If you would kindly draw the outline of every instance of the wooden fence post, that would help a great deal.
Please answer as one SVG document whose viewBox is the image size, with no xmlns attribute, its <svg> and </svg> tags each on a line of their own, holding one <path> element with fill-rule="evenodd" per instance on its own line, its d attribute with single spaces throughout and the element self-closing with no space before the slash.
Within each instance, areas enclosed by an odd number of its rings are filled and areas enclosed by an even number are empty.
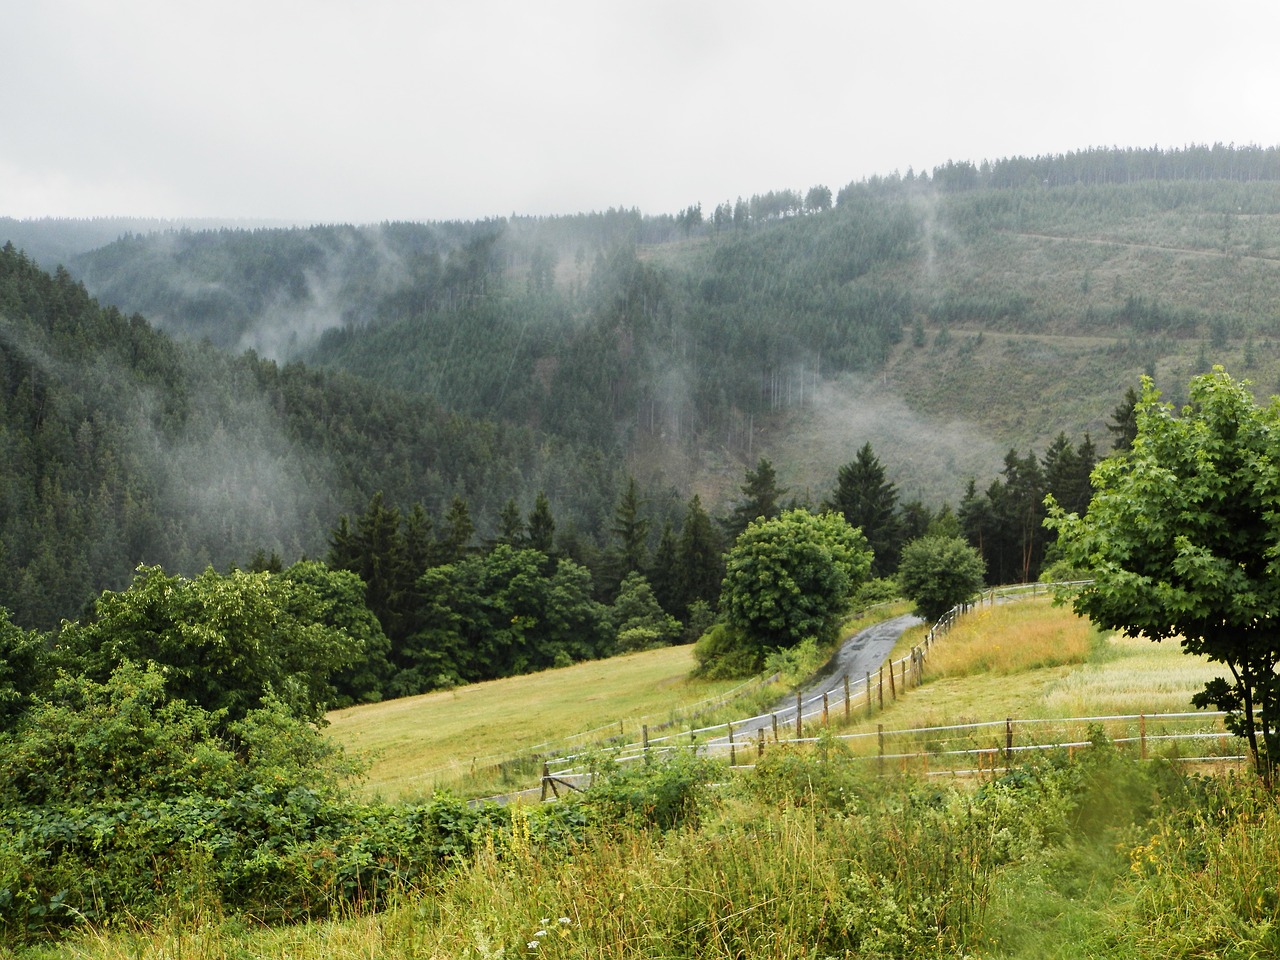
<svg viewBox="0 0 1280 960">
<path fill-rule="evenodd" d="M 851 698 L 849 677 L 847 673 L 843 676 L 844 694 L 844 698 L 845 718 L 847 722 L 851 719 Z"/>
<path fill-rule="evenodd" d="M 878 687 L 878 700 L 879 708 L 883 711 L 884 705 L 884 668 L 882 664 L 879 670 Z"/>
<path fill-rule="evenodd" d="M 897 699 L 896 686 L 893 668 L 893 664 L 889 663 L 889 675 L 891 696 L 894 701 Z"/>
<path fill-rule="evenodd" d="M 779 742 L 778 717 L 776 713 L 771 714 L 773 737 L 775 743 Z"/>
<path fill-rule="evenodd" d="M 1013 746 L 1013 722 L 1011 717 L 1006 719 L 1006 767 L 1011 765 Z"/>
<path fill-rule="evenodd" d="M 730 750 L 730 766 L 736 766 L 736 751 L 733 733 L 733 725 L 731 721 L 726 724 L 727 727 Z"/>
<path fill-rule="evenodd" d="M 879 775 L 883 775 L 884 771 L 884 755 L 885 749 L 884 732 L 884 728 L 883 724 L 877 724 L 878 746 L 878 771 Z"/>
<path fill-rule="evenodd" d="M 828 693 L 824 692 L 822 696 L 822 725 L 826 727 L 829 723 L 829 708 Z"/>
<path fill-rule="evenodd" d="M 547 797 L 548 786 L 550 781 L 549 766 L 548 762 L 544 761 L 542 768 L 541 791 L 540 801 L 546 802 Z"/>
<path fill-rule="evenodd" d="M 802 708 L 802 696 L 800 691 L 797 691 L 796 700 L 796 740 L 802 739 L 803 733 Z"/>
<path fill-rule="evenodd" d="M 642 746 L 643 752 L 647 759 L 649 752 L 649 732 L 648 725 L 644 724 L 642 727 Z"/>
<path fill-rule="evenodd" d="M 1145 713 L 1140 714 L 1140 759 L 1147 760 L 1146 726 Z"/>
</svg>

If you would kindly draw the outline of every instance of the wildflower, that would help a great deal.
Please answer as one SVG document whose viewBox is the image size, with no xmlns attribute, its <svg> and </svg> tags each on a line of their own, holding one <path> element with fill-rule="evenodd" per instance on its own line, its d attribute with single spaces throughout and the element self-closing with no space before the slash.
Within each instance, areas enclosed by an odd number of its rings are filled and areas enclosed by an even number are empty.
<svg viewBox="0 0 1280 960">
<path fill-rule="evenodd" d="M 560 917 L 558 922 L 562 925 L 567 925 L 571 924 L 571 919 L 568 917 Z"/>
<path fill-rule="evenodd" d="M 537 940 L 533 940 L 527 943 L 528 950 L 533 951 L 537 951 L 540 946 L 540 942 Z"/>
</svg>

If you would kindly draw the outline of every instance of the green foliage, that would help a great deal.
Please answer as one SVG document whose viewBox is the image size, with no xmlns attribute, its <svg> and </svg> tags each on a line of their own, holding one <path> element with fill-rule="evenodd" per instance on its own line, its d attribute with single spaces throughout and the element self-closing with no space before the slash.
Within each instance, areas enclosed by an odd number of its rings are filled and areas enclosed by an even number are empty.
<svg viewBox="0 0 1280 960">
<path fill-rule="evenodd" d="M 594 817 L 612 828 L 627 827 L 667 830 L 686 825 L 697 826 L 707 787 L 711 782 L 717 767 L 703 758 L 682 751 L 640 764 L 626 765 L 603 761 L 596 766 L 593 782 L 586 801 Z"/>
<path fill-rule="evenodd" d="M 66 623 L 58 642 L 88 674 L 102 681 L 124 662 L 155 662 L 163 668 L 167 695 L 238 720 L 273 697 L 286 705 L 299 716 L 319 722 L 336 694 L 330 680 L 337 672 L 353 667 L 364 654 L 362 641 L 331 622 L 331 610 L 308 582 L 265 573 L 235 571 L 223 576 L 210 569 L 195 579 L 167 575 L 158 567 L 140 567 L 133 584 L 123 592 L 104 592 L 95 605 L 95 618 L 87 624 Z"/>
<path fill-rule="evenodd" d="M 980 554 L 960 537 L 925 537 L 908 543 L 903 549 L 897 579 L 901 594 L 914 602 L 918 615 L 935 622 L 953 607 L 972 598 L 983 586 L 986 569 Z"/>
<path fill-rule="evenodd" d="M 9 730 L 30 704 L 33 696 L 43 692 L 53 679 L 53 671 L 47 638 L 35 631 L 25 631 L 10 623 L 9 611 L 0 606 L 0 733 Z"/>
<path fill-rule="evenodd" d="M 698 663 L 697 673 L 710 679 L 728 679 L 749 677 L 759 672 L 763 665 L 765 652 L 746 632 L 726 623 L 715 623 L 700 636 L 694 645 L 694 656 Z"/>
<path fill-rule="evenodd" d="M 290 613 L 300 619 L 322 624 L 337 631 L 350 640 L 356 651 L 347 664 L 329 674 L 335 693 L 329 707 L 334 708 L 379 700 L 393 666 L 389 662 L 390 643 L 377 619 L 365 604 L 366 587 L 359 577 L 346 570 L 333 570 L 318 561 L 299 561 L 282 572 L 282 577 L 299 587 L 290 598 Z"/>
<path fill-rule="evenodd" d="M 868 577 L 872 556 L 864 537 L 839 515 L 832 513 L 818 515 L 802 510 L 791 510 L 776 518 L 751 523 L 728 554 L 720 608 L 727 623 L 750 639 L 762 652 L 771 647 L 789 647 L 810 636 L 824 643 L 832 638 L 856 588 Z"/>
<path fill-rule="evenodd" d="M 1274 850 L 1280 841 L 1280 814 L 1273 794 L 1256 782 L 1243 782 L 1235 777 L 1205 777 L 1183 781 L 1181 794 L 1171 796 L 1152 821 L 1126 835 L 1122 848 L 1129 865 L 1129 888 L 1112 937 L 1119 942 L 1143 944 L 1147 956 L 1212 956 L 1235 960 L 1274 955 L 1280 947 L 1276 916 L 1280 908 L 1280 860 L 1261 852 Z"/>
<path fill-rule="evenodd" d="M 567 659 L 578 660 L 602 656 L 611 647 L 605 608 L 592 599 L 590 573 L 566 558 L 551 564 L 543 553 L 499 544 L 488 554 L 429 569 L 418 580 L 417 591 L 421 600 L 414 613 L 417 629 L 407 638 L 403 656 L 407 665 L 392 681 L 392 689 L 399 695 L 422 692 L 460 680 L 471 683 L 550 667 Z"/>
<path fill-rule="evenodd" d="M 1232 678 L 1212 680 L 1193 702 L 1229 712 L 1228 728 L 1248 739 L 1260 773 L 1269 780 L 1280 753 L 1280 678 L 1280 635 L 1274 619 L 1280 604 L 1280 577 L 1276 576 L 1280 503 L 1280 400 L 1259 408 L 1247 389 L 1219 368 L 1190 382 L 1190 403 L 1178 414 L 1146 378 L 1137 411 L 1137 434 L 1128 453 L 1103 460 L 1094 473 L 1094 495 L 1087 515 L 1068 514 L 1050 498 L 1050 525 L 1057 529 L 1064 559 L 1076 567 L 1089 570 L 1094 580 L 1074 592 L 1074 609 L 1104 627 L 1139 632 L 1156 641 L 1178 637 L 1186 651 L 1228 666 Z"/>
<path fill-rule="evenodd" d="M 765 657 L 764 672 L 768 677 L 774 677 L 785 686 L 792 687 L 811 678 L 826 661 L 829 651 L 819 647 L 813 637 L 809 637 L 792 647 L 786 648 L 777 648 L 768 652 Z"/>
<path fill-rule="evenodd" d="M 874 578 L 860 585 L 854 596 L 853 605 L 854 609 L 863 609 L 898 599 L 902 594 L 898 579 L 894 577 Z"/>
<path fill-rule="evenodd" d="M 624 652 L 666 646 L 676 641 L 680 635 L 681 625 L 675 618 L 664 612 L 658 603 L 647 580 L 639 572 L 631 572 L 624 580 L 610 612 L 610 622 L 617 636 L 617 650 Z"/>
</svg>

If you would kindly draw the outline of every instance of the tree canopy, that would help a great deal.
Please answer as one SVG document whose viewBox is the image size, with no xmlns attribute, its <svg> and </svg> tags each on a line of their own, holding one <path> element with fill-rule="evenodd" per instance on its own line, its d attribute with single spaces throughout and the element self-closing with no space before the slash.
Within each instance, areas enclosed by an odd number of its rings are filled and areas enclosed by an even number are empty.
<svg viewBox="0 0 1280 960">
<path fill-rule="evenodd" d="M 912 541 L 904 546 L 897 576 L 902 594 L 915 603 L 917 614 L 931 621 L 936 621 L 957 605 L 970 599 L 983 585 L 986 568 L 980 554 L 961 537 L 927 536 Z"/>
<path fill-rule="evenodd" d="M 1220 367 L 1191 381 L 1188 404 L 1179 411 L 1164 401 L 1150 379 L 1145 377 L 1136 410 L 1136 434 L 1128 453 L 1101 461 L 1093 475 L 1094 494 L 1086 516 L 1066 512 L 1051 497 L 1048 524 L 1057 529 L 1063 556 L 1095 578 L 1073 594 L 1074 609 L 1104 627 L 1141 633 L 1155 641 L 1179 638 L 1185 650 L 1226 666 L 1230 676 L 1211 680 L 1192 700 L 1199 707 L 1213 706 L 1228 712 L 1228 727 L 1248 739 L 1260 773 L 1270 781 L 1280 752 L 1280 567 L 1280 398 L 1259 407 L 1245 383 L 1235 381 Z"/>
<path fill-rule="evenodd" d="M 729 551 L 721 597 L 721 611 L 728 625 L 741 631 L 760 648 L 791 647 L 809 636 L 824 641 L 833 637 L 854 590 L 869 576 L 872 556 L 865 537 L 837 513 L 816 514 L 796 508 L 774 518 L 752 522 Z"/>
</svg>

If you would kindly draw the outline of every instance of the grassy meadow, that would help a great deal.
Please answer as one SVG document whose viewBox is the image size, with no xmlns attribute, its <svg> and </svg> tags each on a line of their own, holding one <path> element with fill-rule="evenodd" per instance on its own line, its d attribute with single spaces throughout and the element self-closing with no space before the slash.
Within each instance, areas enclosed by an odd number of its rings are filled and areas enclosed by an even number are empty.
<svg viewBox="0 0 1280 960">
<path fill-rule="evenodd" d="M 85 930 L 52 947 L 29 947 L 22 956 L 122 960 L 257 958 L 618 958 L 969 958 L 973 960 L 1067 960 L 1274 956 L 1280 947 L 1280 811 L 1246 774 L 1201 777 L 1174 764 L 1136 762 L 1098 737 L 1093 749 L 1033 756 L 1022 766 L 968 778 L 878 775 L 838 736 L 825 736 L 809 748 L 770 747 L 752 771 L 731 777 L 721 764 L 685 757 L 615 771 L 604 761 L 601 788 L 560 804 L 516 805 L 477 823 L 473 851 L 375 911 L 357 909 L 313 923 L 267 926 L 195 899 L 178 905 L 165 923 Z M 1213 671 L 1170 646 L 1104 635 L 1042 598 L 977 609 L 935 643 L 924 681 L 874 715 L 831 732 L 854 735 L 867 725 L 899 728 L 975 721 L 1189 709 L 1187 699 Z M 424 767 L 443 755 L 480 753 L 481 700 L 508 704 L 510 742 L 533 743 L 606 727 L 624 714 L 585 707 L 586 697 L 636 685 L 666 689 L 668 711 L 715 691 L 680 679 L 682 651 L 669 649 L 493 685 L 335 715 L 332 730 L 349 745 L 403 737 L 419 746 Z M 560 678 L 584 704 L 575 714 L 544 689 Z M 402 780 L 413 766 L 414 750 L 402 745 L 395 761 Z M 643 697 L 629 704 L 633 716 L 662 711 Z M 418 712 L 435 740 L 413 737 Z M 400 733 L 376 732 L 380 716 Z M 372 782 L 395 783 L 375 767 Z"/>
<path fill-rule="evenodd" d="M 365 790 L 394 799 L 428 795 L 438 788 L 464 789 L 473 793 L 495 792 L 537 780 L 541 766 L 523 759 L 545 750 L 606 741 L 623 733 L 635 739 L 642 723 L 662 724 L 742 686 L 739 681 L 706 681 L 690 678 L 695 664 L 691 646 L 676 646 L 509 678 L 333 712 L 329 716 L 329 734 L 349 751 L 365 754 L 372 762 Z"/>
</svg>

